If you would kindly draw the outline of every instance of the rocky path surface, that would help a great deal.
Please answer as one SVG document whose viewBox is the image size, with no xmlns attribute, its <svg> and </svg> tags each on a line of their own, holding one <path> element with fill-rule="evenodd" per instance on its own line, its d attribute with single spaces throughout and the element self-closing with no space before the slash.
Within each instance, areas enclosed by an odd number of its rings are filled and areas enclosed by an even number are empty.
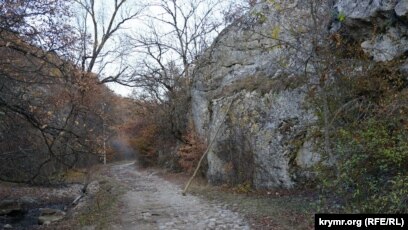
<svg viewBox="0 0 408 230">
<path fill-rule="evenodd" d="M 125 193 L 121 199 L 121 204 L 120 225 L 112 226 L 113 229 L 136 229 L 140 230 L 169 229 L 203 230 L 212 229 L 216 230 L 220 229 L 250 229 L 245 220 L 238 214 L 227 209 L 224 205 L 211 203 L 198 197 L 191 195 L 182 196 L 181 190 L 178 186 L 167 181 L 149 172 L 140 171 L 136 170 L 134 163 L 123 163 L 123 164 L 111 166 L 111 175 L 118 181 L 122 183 L 130 190 Z"/>
</svg>

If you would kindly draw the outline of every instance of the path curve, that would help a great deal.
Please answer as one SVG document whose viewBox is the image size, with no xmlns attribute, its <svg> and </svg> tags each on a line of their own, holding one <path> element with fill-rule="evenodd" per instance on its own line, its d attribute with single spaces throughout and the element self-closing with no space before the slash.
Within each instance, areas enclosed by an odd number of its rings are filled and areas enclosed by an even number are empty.
<svg viewBox="0 0 408 230">
<path fill-rule="evenodd" d="M 230 229 L 245 230 L 250 229 L 246 221 L 237 213 L 227 209 L 224 205 L 218 204 L 213 204 L 201 198 L 188 194 L 182 197 L 180 188 L 176 185 L 169 182 L 149 172 L 137 171 L 134 162 L 111 166 L 111 172 L 114 178 L 128 187 L 129 191 L 125 193 L 121 199 L 123 206 L 120 215 L 120 226 L 113 226 L 114 229 L 126 229 L 149 230 L 161 229 L 200 230 L 213 230 Z"/>
</svg>

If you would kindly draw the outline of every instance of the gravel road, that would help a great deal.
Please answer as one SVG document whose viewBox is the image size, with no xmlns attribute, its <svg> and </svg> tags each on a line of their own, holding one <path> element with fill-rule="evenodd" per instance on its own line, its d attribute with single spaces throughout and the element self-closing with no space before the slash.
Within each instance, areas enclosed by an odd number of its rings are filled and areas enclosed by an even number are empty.
<svg viewBox="0 0 408 230">
<path fill-rule="evenodd" d="M 201 230 L 236 229 L 250 229 L 248 224 L 238 213 L 228 210 L 225 205 L 212 203 L 203 199 L 189 194 L 182 196 L 180 187 L 165 180 L 155 175 L 155 173 L 137 170 L 134 162 L 111 166 L 111 175 L 118 181 L 128 187 L 129 191 L 125 193 L 121 199 L 121 209 L 119 225 L 112 226 L 113 229 L 135 229 L 140 230 L 169 229 Z"/>
</svg>

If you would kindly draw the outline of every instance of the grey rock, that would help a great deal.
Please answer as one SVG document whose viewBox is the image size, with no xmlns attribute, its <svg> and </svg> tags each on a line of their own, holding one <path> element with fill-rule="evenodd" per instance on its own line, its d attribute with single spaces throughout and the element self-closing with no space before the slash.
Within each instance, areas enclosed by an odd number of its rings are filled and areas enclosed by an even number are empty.
<svg viewBox="0 0 408 230">
<path fill-rule="evenodd" d="M 304 142 L 296 157 L 296 164 L 302 168 L 308 168 L 313 166 L 317 164 L 321 159 L 320 155 L 313 151 L 310 151 L 313 149 L 314 143 L 310 141 L 305 141 L 307 142 Z"/>
<path fill-rule="evenodd" d="M 64 218 L 66 214 L 66 213 L 62 211 L 57 209 L 45 208 L 41 208 L 40 211 L 40 217 L 39 215 L 38 220 L 39 224 L 42 224 L 47 225 L 60 220 Z"/>
<path fill-rule="evenodd" d="M 408 42 L 407 38 L 403 37 L 403 33 L 402 33 L 395 28 L 390 28 L 387 34 L 382 35 L 373 40 L 368 40 L 362 43 L 361 46 L 365 52 L 372 56 L 375 61 L 380 62 L 390 61 L 404 54 L 408 49 Z"/>
<path fill-rule="evenodd" d="M 358 41 L 362 41 L 361 46 L 366 53 L 374 59 L 374 61 L 381 62 L 391 61 L 400 57 L 408 50 L 407 29 L 406 19 L 396 19 L 395 14 L 400 17 L 405 17 L 408 10 L 408 0 L 338 0 L 335 6 L 338 14 L 342 13 L 345 17 L 342 27 L 338 27 L 338 22 L 333 22 L 332 27 L 334 31 L 338 31 L 342 28 L 346 28 L 348 35 Z"/>
<path fill-rule="evenodd" d="M 92 195 L 97 193 L 99 191 L 100 187 L 100 186 L 99 182 L 95 180 L 95 181 L 90 182 L 87 187 L 87 189 L 86 189 L 88 194 Z"/>
<path fill-rule="evenodd" d="M 8 215 L 14 213 L 18 213 L 23 212 L 22 206 L 20 201 L 15 200 L 4 200 L 0 201 L 0 215 Z"/>
<path fill-rule="evenodd" d="M 207 156 L 208 164 L 207 177 L 212 184 L 232 183 L 236 184 L 248 181 L 257 188 L 293 188 L 296 183 L 309 180 L 314 174 L 312 168 L 321 158 L 317 152 L 319 140 L 314 139 L 313 131 L 317 126 L 317 111 L 308 103 L 306 98 L 311 86 L 319 83 L 319 75 L 309 62 L 315 53 L 313 40 L 326 41 L 331 33 L 344 33 L 344 40 L 358 41 L 365 53 L 376 62 L 385 62 L 397 60 L 408 53 L 408 29 L 405 17 L 398 17 L 406 14 L 406 0 L 334 0 L 334 7 L 324 3 L 316 9 L 319 18 L 331 18 L 332 24 L 328 26 L 323 23 L 314 24 L 310 12 L 309 1 L 292 1 L 276 0 L 259 3 L 248 14 L 225 29 L 218 37 L 210 48 L 205 52 L 197 63 L 194 71 L 192 93 L 192 109 L 193 119 L 197 132 L 208 142 L 212 139 L 221 124 L 220 132 Z M 226 120 L 221 120 L 227 112 Z M 339 15 L 345 15 L 340 21 Z M 231 109 L 227 111 L 232 100 Z"/>
<path fill-rule="evenodd" d="M 22 204 L 24 206 L 30 206 L 39 204 L 39 201 L 36 199 L 32 197 L 24 196 L 20 198 L 19 199 L 19 200 Z"/>
<path fill-rule="evenodd" d="M 280 1 L 282 8 L 292 7 L 291 11 L 281 12 L 268 3 L 257 5 L 251 13 L 222 32 L 213 45 L 203 56 L 195 69 L 192 93 L 193 103 L 193 116 L 196 129 L 205 139 L 210 140 L 214 137 L 216 131 L 221 123 L 223 124 L 214 144 L 208 155 L 208 170 L 207 175 L 211 183 L 241 183 L 249 180 L 255 187 L 260 188 L 282 187 L 289 188 L 295 185 L 293 173 L 298 166 L 291 159 L 295 158 L 299 149 L 293 147 L 292 142 L 304 142 L 310 127 L 317 121 L 313 111 L 308 110 L 304 105 L 307 88 L 297 76 L 301 76 L 305 68 L 298 68 L 305 65 L 308 57 L 304 54 L 312 52 L 310 40 L 306 37 L 300 41 L 289 32 L 300 30 L 300 25 L 311 24 L 308 5 L 289 5 L 288 1 Z M 259 13 L 263 15 L 264 19 L 258 22 L 256 17 Z M 291 46 L 280 44 L 279 40 L 287 41 Z M 306 151 L 313 151 L 311 146 L 305 144 Z M 282 25 L 294 26 L 292 28 L 281 29 Z M 274 31 L 275 39 L 271 39 L 271 31 Z M 232 100 L 231 111 L 226 111 Z M 226 121 L 221 120 L 228 113 Z M 306 53 L 298 52 L 299 48 Z"/>
<path fill-rule="evenodd" d="M 401 17 L 406 16 L 407 16 L 408 10 L 408 0 L 400 0 L 396 6 L 395 7 L 395 11 L 397 15 Z"/>
<path fill-rule="evenodd" d="M 405 75 L 407 80 L 408 80 L 408 61 L 404 61 L 406 62 L 402 64 L 399 70 L 401 73 Z"/>
<path fill-rule="evenodd" d="M 12 225 L 8 224 L 7 224 L 2 227 L 5 229 L 12 229 L 13 228 Z"/>
<path fill-rule="evenodd" d="M 208 227 L 212 229 L 215 228 L 216 224 L 215 222 L 209 222 Z"/>
<path fill-rule="evenodd" d="M 345 14 L 347 19 L 356 19 L 369 21 L 373 17 L 375 17 L 378 13 L 386 11 L 390 11 L 394 10 L 394 9 L 397 4 L 398 0 L 338 0 L 335 6 L 339 12 Z"/>
</svg>

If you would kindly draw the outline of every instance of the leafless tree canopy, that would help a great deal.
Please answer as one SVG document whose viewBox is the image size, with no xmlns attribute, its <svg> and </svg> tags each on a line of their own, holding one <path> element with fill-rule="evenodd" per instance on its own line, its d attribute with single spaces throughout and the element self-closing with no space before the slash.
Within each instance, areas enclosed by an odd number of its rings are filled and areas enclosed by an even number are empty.
<svg viewBox="0 0 408 230">
<path fill-rule="evenodd" d="M 101 78 L 101 83 L 112 82 L 116 82 L 121 83 L 122 76 L 129 67 L 129 63 L 125 60 L 128 53 L 123 43 L 123 38 L 121 32 L 131 25 L 140 15 L 145 7 L 136 1 L 128 0 L 116 0 L 100 2 L 93 0 L 74 0 L 78 7 L 77 24 L 77 28 L 81 38 L 78 53 L 77 61 L 83 71 L 97 73 Z"/>
</svg>

